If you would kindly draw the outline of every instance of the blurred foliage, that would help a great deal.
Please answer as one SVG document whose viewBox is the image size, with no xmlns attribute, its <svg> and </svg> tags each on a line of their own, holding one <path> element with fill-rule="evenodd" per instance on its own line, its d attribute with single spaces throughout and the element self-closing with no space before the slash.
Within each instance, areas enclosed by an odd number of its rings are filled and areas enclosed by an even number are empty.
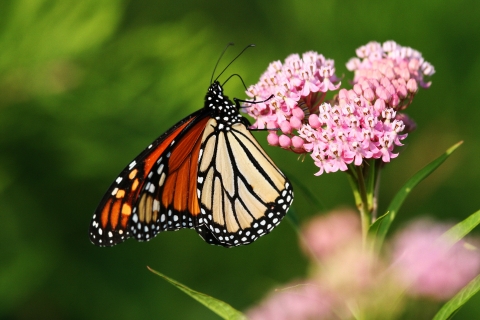
<svg viewBox="0 0 480 320">
<path fill-rule="evenodd" d="M 270 289 L 304 274 L 307 262 L 298 249 L 295 231 L 285 221 L 270 235 L 249 246 L 227 250 L 207 245 L 191 230 L 160 234 L 154 241 L 140 244 L 133 240 L 109 249 L 95 247 L 89 243 L 87 230 L 94 209 L 107 187 L 125 165 L 155 138 L 184 116 L 201 107 L 214 65 L 225 44 L 233 40 L 237 45 L 221 60 L 220 69 L 246 44 L 255 43 L 258 47 L 249 50 L 228 69 L 227 74 L 239 73 L 248 85 L 255 82 L 271 61 L 285 58 L 289 53 L 315 50 L 336 61 L 337 72 L 346 84 L 351 76 L 344 66 L 357 47 L 372 40 L 383 41 L 391 39 L 420 51 L 437 69 L 431 89 L 421 91 L 408 111 L 418 124 L 418 130 L 410 135 L 400 157 L 388 165 L 383 175 L 380 206 L 384 208 L 398 188 L 415 172 L 457 141 L 465 140 L 463 147 L 412 193 L 398 216 L 397 226 L 407 219 L 427 214 L 458 222 L 478 209 L 477 193 L 480 188 L 480 137 L 477 133 L 480 110 L 476 105 L 480 70 L 480 3 L 473 1 L 442 2 L 390 1 L 278 1 L 274 3 L 257 0 L 239 2 L 211 1 L 151 1 L 85 0 L 77 2 L 48 0 L 5 0 L 0 3 L 0 208 L 2 220 L 0 236 L 0 319 L 99 319 L 110 318 L 215 319 L 215 315 L 147 271 L 147 265 L 191 287 L 225 301 L 240 311 L 255 303 Z M 298 186 L 294 208 L 301 222 L 317 212 L 343 204 L 354 205 L 345 176 L 339 173 L 314 177 L 315 168 L 308 156 L 303 163 L 294 155 L 266 146 L 267 151 L 287 174 L 303 182 L 325 207 L 319 209 Z M 480 297 L 476 297 L 455 316 L 465 319 L 480 318 Z M 226 85 L 227 95 L 245 98 L 240 81 L 233 79 Z M 264 146 L 265 132 L 255 133 Z"/>
</svg>

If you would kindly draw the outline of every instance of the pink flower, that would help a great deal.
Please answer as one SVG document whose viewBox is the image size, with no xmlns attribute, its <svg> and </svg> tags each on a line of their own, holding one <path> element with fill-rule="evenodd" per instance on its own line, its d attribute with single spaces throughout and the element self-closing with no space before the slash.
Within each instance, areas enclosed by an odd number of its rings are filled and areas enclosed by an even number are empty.
<svg viewBox="0 0 480 320">
<path fill-rule="evenodd" d="M 333 319 L 333 297 L 327 291 L 322 289 L 317 283 L 307 282 L 306 283 L 294 284 L 286 288 L 273 293 L 259 305 L 247 311 L 247 317 L 251 320 L 286 320 Z"/>
<path fill-rule="evenodd" d="M 260 78 L 260 82 L 247 88 L 247 95 L 256 100 L 265 100 L 273 95 L 274 97 L 264 103 L 251 104 L 247 110 L 249 114 L 257 120 L 252 127 L 259 128 L 265 128 L 265 124 L 269 123 L 271 127 L 278 129 L 285 135 L 291 138 L 295 135 L 291 129 L 299 130 L 307 121 L 306 117 L 317 110 L 325 96 L 325 92 L 338 89 L 339 84 L 335 72 L 333 60 L 328 60 L 316 52 L 311 51 L 304 53 L 301 58 L 297 53 L 286 58 L 283 64 L 279 61 L 272 62 Z M 305 150 L 295 147 L 297 143 L 280 145 L 284 148 L 289 148 L 296 152 L 305 152 Z M 283 137 L 282 141 L 286 141 Z"/>
<path fill-rule="evenodd" d="M 257 120 L 252 127 L 273 129 L 268 136 L 269 143 L 297 153 L 309 153 L 319 170 L 316 175 L 332 172 L 349 170 L 349 165 L 362 166 L 364 160 L 373 159 L 388 163 L 399 155 L 394 150 L 414 127 L 414 122 L 399 112 L 408 107 L 420 87 L 427 87 L 431 84 L 423 79 L 430 76 L 435 72 L 433 66 L 424 60 L 419 52 L 411 48 L 401 46 L 393 41 L 383 43 L 371 42 L 357 49 L 357 57 L 350 60 L 347 64 L 347 68 L 355 73 L 352 90 L 341 89 L 335 99 L 329 102 L 324 102 L 326 92 L 337 90 L 340 84 L 335 74 L 334 62 L 315 52 L 307 52 L 302 55 L 294 54 L 286 58 L 284 63 L 277 61 L 271 63 L 267 70 L 260 78 L 260 82 L 248 88 L 247 94 L 254 99 L 267 100 L 262 103 L 249 105 L 248 113 Z M 278 139 L 273 137 L 277 133 Z"/>
<path fill-rule="evenodd" d="M 324 259 L 329 257 L 338 250 L 340 250 L 351 242 L 361 243 L 361 228 L 358 213 L 350 209 L 341 209 L 330 212 L 326 215 L 318 215 L 307 223 L 302 229 L 301 236 L 301 244 L 304 251 L 307 255 L 316 257 L 318 259 Z"/>
<path fill-rule="evenodd" d="M 480 272 L 480 254 L 476 251 L 466 249 L 463 240 L 452 246 L 447 240 L 441 237 L 448 228 L 447 226 L 426 221 L 419 221 L 409 226 L 399 233 L 395 239 L 393 255 L 394 264 L 400 283 L 408 284 L 408 292 L 415 296 L 424 296 L 439 300 L 447 300 L 455 294 Z"/>
</svg>

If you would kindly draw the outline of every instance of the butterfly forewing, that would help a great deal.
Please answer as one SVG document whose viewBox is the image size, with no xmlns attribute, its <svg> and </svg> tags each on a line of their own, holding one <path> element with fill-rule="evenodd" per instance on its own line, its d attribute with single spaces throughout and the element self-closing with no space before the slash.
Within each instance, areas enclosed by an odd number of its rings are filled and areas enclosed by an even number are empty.
<svg viewBox="0 0 480 320">
<path fill-rule="evenodd" d="M 174 143 L 158 160 L 152 171 L 152 176 L 146 180 L 153 186 L 140 195 L 140 199 L 145 198 L 149 202 L 155 204 L 155 207 L 149 206 L 145 213 L 154 215 L 151 228 L 155 227 L 155 233 L 162 231 L 170 231 L 177 230 L 181 228 L 193 228 L 195 224 L 195 220 L 200 211 L 198 203 L 196 186 L 198 157 L 202 133 L 205 126 L 206 118 L 202 118 L 196 120 L 194 125 L 182 134 L 177 143 Z M 142 240 L 142 225 L 131 224 L 131 233 L 136 235 L 137 240 Z"/>
<path fill-rule="evenodd" d="M 132 235 L 138 240 L 148 240 L 155 236 L 159 231 L 176 229 L 171 225 L 161 224 L 162 220 L 166 221 L 170 211 L 170 220 L 178 219 L 178 211 L 173 216 L 174 205 L 173 200 L 179 197 L 171 183 L 178 174 L 183 175 L 186 171 L 181 169 L 183 164 L 191 161 L 194 154 L 193 150 L 180 148 L 178 146 L 184 147 L 186 143 L 181 141 L 191 142 L 195 140 L 191 133 L 198 133 L 200 127 L 202 132 L 206 116 L 202 109 L 182 120 L 152 143 L 123 170 L 107 191 L 96 210 L 91 223 L 89 232 L 92 243 L 101 246 L 111 246 L 123 241 Z M 187 194 L 188 204 L 183 216 L 187 216 L 186 221 L 192 221 L 191 214 L 196 207 L 195 213 L 199 213 L 198 202 L 195 197 Z M 181 160 L 170 167 L 172 156 L 175 161 Z M 196 172 L 187 172 L 194 177 L 196 182 Z M 196 195 L 196 190 L 190 188 L 190 192 Z M 196 169 L 196 164 L 189 166 Z M 191 130 L 196 125 L 197 129 Z M 201 132 L 196 138 L 201 137 Z"/>
</svg>

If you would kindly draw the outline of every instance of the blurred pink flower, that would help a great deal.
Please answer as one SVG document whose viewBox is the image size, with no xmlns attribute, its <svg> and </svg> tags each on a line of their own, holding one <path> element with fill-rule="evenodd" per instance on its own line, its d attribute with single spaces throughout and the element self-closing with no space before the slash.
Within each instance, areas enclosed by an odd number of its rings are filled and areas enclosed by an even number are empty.
<svg viewBox="0 0 480 320">
<path fill-rule="evenodd" d="M 379 286 L 379 278 L 382 283 L 382 297 L 387 297 L 391 291 L 386 289 L 386 280 L 382 278 L 380 274 L 384 268 L 383 260 L 362 248 L 361 226 L 358 213 L 351 209 L 337 209 L 325 215 L 315 217 L 302 228 L 300 239 L 304 252 L 313 258 L 312 278 L 337 297 L 336 311 L 348 316 L 350 312 L 346 302 L 355 301 L 364 307 L 369 304 L 376 304 L 368 300 L 375 301 L 379 299 L 371 299 Z M 377 307 L 379 313 L 383 312 Z"/>
<path fill-rule="evenodd" d="M 306 282 L 301 284 L 294 284 L 284 289 L 274 292 L 259 305 L 247 311 L 247 318 L 251 320 L 297 320 L 320 319 L 333 319 L 333 312 L 334 298 L 326 291 L 321 289 L 317 283 L 310 283 Z"/>
<path fill-rule="evenodd" d="M 448 299 L 454 295 L 480 272 L 480 255 L 478 251 L 470 250 L 464 246 L 465 242 L 461 241 L 452 246 L 447 240 L 440 237 L 448 228 L 448 226 L 425 221 L 419 221 L 407 227 L 396 236 L 393 246 L 393 256 L 394 266 L 399 278 L 400 282 L 408 286 L 408 292 L 415 296 L 426 296 L 434 299 L 443 300 Z"/>
<path fill-rule="evenodd" d="M 336 251 L 343 248 L 351 242 L 361 243 L 361 228 L 358 213 L 350 209 L 339 209 L 324 215 L 319 215 L 310 220 L 302 229 L 301 236 L 301 244 L 304 251 L 308 256 L 313 256 L 318 259 L 324 259 L 329 257 Z"/>
<path fill-rule="evenodd" d="M 403 230 L 393 239 L 389 264 L 384 256 L 363 248 L 358 216 L 350 209 L 341 209 L 313 219 L 303 227 L 301 234 L 301 243 L 305 252 L 313 258 L 308 279 L 302 284 L 294 284 L 280 291 L 275 291 L 260 304 L 247 312 L 248 317 L 253 320 L 262 319 L 350 319 L 357 315 L 366 315 L 373 319 L 394 319 L 404 316 L 409 300 L 424 297 L 437 300 L 449 299 L 480 272 L 480 256 L 478 252 L 467 249 L 464 242 L 453 244 L 442 236 L 449 227 L 445 225 L 426 221 L 416 222 Z"/>
</svg>

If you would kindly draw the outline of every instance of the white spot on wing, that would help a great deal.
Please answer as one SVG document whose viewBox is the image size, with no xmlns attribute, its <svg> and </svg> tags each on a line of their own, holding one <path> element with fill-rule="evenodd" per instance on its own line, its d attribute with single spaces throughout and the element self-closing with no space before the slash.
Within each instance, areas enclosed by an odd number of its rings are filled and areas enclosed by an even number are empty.
<svg viewBox="0 0 480 320">
<path fill-rule="evenodd" d="M 157 171 L 157 172 L 159 175 L 163 172 L 164 164 L 162 163 L 159 167 Z"/>
<path fill-rule="evenodd" d="M 154 193 L 155 192 L 155 188 L 154 184 L 151 184 L 148 190 L 150 191 L 148 192 Z"/>
<path fill-rule="evenodd" d="M 129 170 L 130 170 L 134 167 L 136 166 L 136 161 L 135 160 L 133 161 L 129 164 Z"/>
</svg>

